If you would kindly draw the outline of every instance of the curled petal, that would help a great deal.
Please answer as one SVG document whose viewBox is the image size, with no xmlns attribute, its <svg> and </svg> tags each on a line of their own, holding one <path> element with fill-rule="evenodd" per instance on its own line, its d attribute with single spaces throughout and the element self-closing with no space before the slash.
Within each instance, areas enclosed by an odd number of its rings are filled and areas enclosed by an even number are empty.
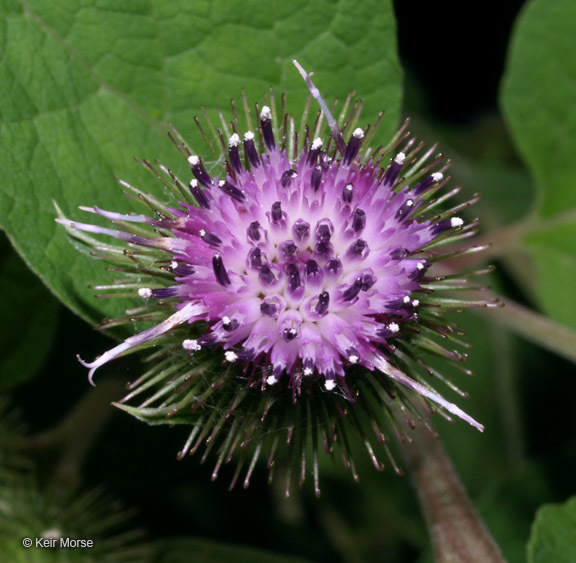
<svg viewBox="0 0 576 563">
<path fill-rule="evenodd" d="M 89 375 L 88 374 L 90 384 L 94 386 L 93 375 L 98 368 L 121 355 L 128 350 L 132 349 L 158 337 L 186 322 L 190 322 L 193 319 L 202 317 L 206 311 L 205 306 L 200 303 L 188 303 L 186 306 L 159 324 L 132 337 L 127 338 L 124 342 L 106 352 L 92 362 L 85 362 L 79 356 L 78 359 L 85 367 L 90 368 Z"/>
</svg>

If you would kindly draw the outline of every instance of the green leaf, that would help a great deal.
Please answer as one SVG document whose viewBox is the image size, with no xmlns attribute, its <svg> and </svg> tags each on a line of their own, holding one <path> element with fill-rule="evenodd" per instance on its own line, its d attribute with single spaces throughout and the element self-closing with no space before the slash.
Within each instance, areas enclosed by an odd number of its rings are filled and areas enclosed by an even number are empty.
<svg viewBox="0 0 576 563">
<path fill-rule="evenodd" d="M 396 56 L 395 29 L 391 2 L 378 0 L 333 2 L 301 0 L 284 4 L 255 0 L 235 4 L 224 1 L 167 2 L 68 0 L 56 3 L 31 0 L 24 4 L 0 0 L 0 9 L 6 16 L 0 23 L 0 80 L 7 94 L 0 109 L 2 157 L 0 171 L 4 180 L 0 193 L 0 221 L 19 253 L 60 299 L 81 316 L 92 321 L 121 314 L 131 303 L 95 299 L 88 284 L 110 282 L 115 275 L 104 272 L 104 264 L 81 255 L 71 246 L 63 228 L 55 223 L 54 199 L 66 215 L 82 221 L 77 205 L 96 205 L 106 209 L 127 212 L 137 205 L 126 198 L 112 178 L 115 173 L 146 191 L 155 191 L 153 179 L 131 160 L 135 157 L 161 160 L 184 179 L 190 175 L 187 164 L 166 139 L 167 122 L 173 122 L 201 156 L 206 154 L 192 120 L 203 105 L 215 119 L 217 106 L 227 107 L 230 97 L 241 98 L 241 88 L 245 88 L 249 102 L 260 101 L 271 85 L 288 95 L 287 109 L 299 114 L 307 96 L 306 87 L 291 62 L 294 57 L 315 74 L 315 82 L 329 100 L 355 89 L 364 101 L 364 122 L 373 121 L 380 110 L 386 110 L 378 141 L 386 140 L 396 128 L 401 94 L 401 76 Z M 154 193 L 163 199 L 167 197 L 160 185 Z"/>
<path fill-rule="evenodd" d="M 573 156 L 576 146 L 576 112 L 574 108 L 574 97 L 576 93 L 576 61 L 573 55 L 576 48 L 574 29 L 576 22 L 576 4 L 570 0 L 537 0 L 529 3 L 518 21 L 509 55 L 507 72 L 502 97 L 503 107 L 515 141 L 536 179 L 537 185 L 541 192 L 540 210 L 542 215 L 547 217 L 556 215 L 576 206 L 576 193 L 572 188 L 576 174 L 576 162 Z"/>
<path fill-rule="evenodd" d="M 37 278 L 26 266 L 19 257 L 10 247 L 4 236 L 0 232 L 0 295 L 2 295 L 2 306 L 0 310 L 0 390 L 4 390 L 23 383 L 35 375 L 45 359 L 51 347 L 57 323 L 58 303 Z"/>
<path fill-rule="evenodd" d="M 191 561 L 199 563 L 227 563 L 231 562 L 240 563 L 305 563 L 306 559 L 275 554 L 246 547 L 227 545 L 205 540 L 188 538 L 172 538 L 160 543 L 157 549 L 157 560 L 166 563 L 183 563 Z"/>
<path fill-rule="evenodd" d="M 534 266 L 534 280 L 536 293 L 543 307 L 555 319 L 576 329 L 576 310 L 569 290 L 576 275 L 576 244 L 574 237 L 576 230 L 576 161 L 576 113 L 574 106 L 576 91 L 576 33 L 576 4 L 570 0 L 535 0 L 527 5 L 517 24 L 511 46 L 502 94 L 503 109 L 516 145 L 535 178 L 538 195 L 534 221 L 529 224 L 529 233 L 522 248 L 531 256 Z"/>
<path fill-rule="evenodd" d="M 525 246 L 530 252 L 533 259 L 535 277 L 541 303 L 550 316 L 558 321 L 576 329 L 576 301 L 574 297 L 574 281 L 576 277 L 576 220 L 553 225 L 529 235 L 525 240 Z"/>
<path fill-rule="evenodd" d="M 569 563 L 576 560 L 576 497 L 573 497 L 564 504 L 547 505 L 540 508 L 537 513 L 528 546 L 528 563 Z"/>
</svg>

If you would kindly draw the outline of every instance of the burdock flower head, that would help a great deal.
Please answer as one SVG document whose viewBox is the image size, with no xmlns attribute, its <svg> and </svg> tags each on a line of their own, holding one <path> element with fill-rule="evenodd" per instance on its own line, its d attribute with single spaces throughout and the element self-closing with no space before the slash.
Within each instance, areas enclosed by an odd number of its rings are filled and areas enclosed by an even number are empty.
<svg viewBox="0 0 576 563">
<path fill-rule="evenodd" d="M 288 445 L 288 487 L 295 465 L 303 482 L 310 466 L 318 494 L 318 443 L 329 453 L 339 447 L 345 465 L 357 476 L 349 453 L 355 439 L 364 444 L 377 468 L 382 468 L 375 446 L 378 442 L 393 462 L 386 438 L 391 431 L 402 438 L 424 409 L 460 417 L 481 430 L 482 426 L 430 386 L 430 379 L 448 381 L 424 361 L 422 352 L 440 355 L 457 364 L 466 356 L 439 345 L 437 335 L 445 341 L 456 340 L 457 330 L 441 313 L 467 306 L 484 306 L 487 302 L 438 297 L 439 290 L 468 288 L 468 279 L 448 271 L 433 271 L 438 260 L 478 249 L 452 245 L 474 233 L 475 223 L 466 224 L 457 213 L 472 201 L 447 209 L 443 204 L 459 190 L 443 192 L 447 163 L 431 149 L 424 152 L 403 126 L 387 147 L 371 150 L 367 145 L 376 127 L 357 128 L 360 105 L 346 106 L 338 123 L 306 72 L 295 63 L 321 108 L 314 122 L 297 133 L 292 117 L 274 112 L 274 96 L 258 109 L 258 127 L 242 132 L 238 118 L 228 125 L 223 118 L 216 139 L 227 153 L 226 163 L 215 174 L 175 131 L 170 136 L 189 162 L 192 178 L 188 185 L 163 166 L 144 162 L 179 199 L 168 206 L 122 181 L 122 185 L 153 210 L 153 214 L 120 214 L 95 207 L 81 208 L 112 221 L 114 229 L 58 218 L 73 233 L 111 261 L 128 276 L 111 287 L 134 290 L 146 303 L 128 314 L 125 323 L 140 317 L 157 323 L 88 363 L 90 382 L 97 368 L 130 351 L 154 346 L 152 367 L 132 385 L 120 407 L 150 423 L 184 423 L 194 427 L 180 456 L 204 446 L 216 454 L 215 478 L 222 464 L 237 460 L 234 484 L 247 460 L 246 486 L 259 456 L 264 456 L 272 473 L 282 444 Z M 103 244 L 85 233 L 108 235 L 122 242 L 122 246 Z M 127 406 L 139 396 L 138 406 Z"/>
</svg>

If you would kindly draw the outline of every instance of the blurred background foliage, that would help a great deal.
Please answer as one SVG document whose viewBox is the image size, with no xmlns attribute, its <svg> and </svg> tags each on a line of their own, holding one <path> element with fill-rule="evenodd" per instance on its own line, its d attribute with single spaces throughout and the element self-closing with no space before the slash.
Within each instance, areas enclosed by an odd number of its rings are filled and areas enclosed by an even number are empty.
<svg viewBox="0 0 576 563">
<path fill-rule="evenodd" d="M 110 340 L 87 324 L 121 312 L 128 302 L 97 301 L 88 285 L 106 280 L 103 264 L 80 255 L 54 221 L 54 198 L 68 215 L 80 204 L 127 211 L 131 207 L 114 182 L 114 173 L 147 190 L 156 187 L 131 158 L 158 158 L 180 172 L 186 168 L 164 135 L 171 120 L 194 146 L 201 147 L 193 119 L 203 105 L 211 113 L 245 88 L 249 101 L 260 101 L 271 85 L 288 95 L 289 108 L 302 108 L 307 92 L 290 62 L 295 56 L 310 71 L 327 99 L 344 96 L 353 88 L 365 103 L 364 120 L 370 123 L 382 108 L 387 112 L 379 134 L 383 143 L 404 116 L 412 116 L 412 131 L 453 158 L 452 174 L 468 195 L 479 191 L 483 199 L 471 211 L 482 218 L 482 238 L 495 244 L 486 260 L 499 266 L 489 281 L 495 291 L 540 315 L 523 317 L 512 306 L 487 316 L 471 313 L 457 317 L 471 344 L 469 367 L 477 374 L 460 385 L 472 396 L 463 406 L 487 427 L 483 435 L 462 424 L 436 423 L 462 481 L 508 561 L 576 561 L 575 501 L 538 510 L 544 504 L 565 502 L 575 493 L 576 425 L 573 409 L 576 345 L 576 158 L 576 58 L 576 5 L 569 0 L 488 0 L 482 4 L 389 2 L 384 0 L 264 2 L 103 0 L 45 2 L 0 0 L 1 175 L 0 223 L 5 232 L 0 239 L 0 390 L 10 399 L 0 426 L 0 551 L 27 561 L 60 560 L 55 552 L 24 551 L 18 538 L 69 527 L 70 507 L 77 503 L 97 521 L 125 513 L 110 501 L 81 502 L 97 486 L 136 512 L 97 532 L 104 542 L 118 536 L 114 526 L 124 527 L 122 539 L 97 561 L 116 553 L 117 560 L 204 561 L 424 562 L 432 559 L 430 540 L 409 478 L 375 471 L 366 457 L 358 456 L 360 484 L 328 463 L 323 472 L 322 496 L 318 501 L 307 487 L 285 500 L 282 489 L 267 485 L 265 471 L 257 469 L 249 490 L 227 491 L 232 474 L 210 483 L 211 467 L 194 458 L 175 461 L 187 433 L 186 428 L 148 427 L 108 406 L 141 371 L 137 360 L 122 360 L 102 370 L 96 390 L 88 389 L 85 371 L 74 356 L 95 357 L 110 346 Z M 11 423 L 15 409 L 25 425 Z"/>
</svg>

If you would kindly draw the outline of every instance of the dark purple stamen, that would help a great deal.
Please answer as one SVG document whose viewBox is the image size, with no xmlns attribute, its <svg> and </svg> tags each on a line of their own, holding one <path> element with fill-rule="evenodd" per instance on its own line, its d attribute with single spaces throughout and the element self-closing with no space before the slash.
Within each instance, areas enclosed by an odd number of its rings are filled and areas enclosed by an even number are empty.
<svg viewBox="0 0 576 563">
<path fill-rule="evenodd" d="M 320 165 L 324 173 L 325 172 L 330 168 L 331 161 L 332 163 L 332 158 L 325 153 L 321 152 L 319 160 L 320 160 Z"/>
<path fill-rule="evenodd" d="M 324 291 L 319 295 L 317 304 L 316 305 L 315 310 L 318 315 L 324 315 L 328 309 L 330 300 L 330 296 L 328 292 Z"/>
<path fill-rule="evenodd" d="M 195 156 L 191 156 L 188 160 L 190 164 L 192 172 L 198 181 L 206 188 L 210 188 L 212 184 L 212 180 L 205 169 L 199 157 Z"/>
<path fill-rule="evenodd" d="M 209 347 L 213 345 L 217 342 L 218 342 L 218 337 L 213 333 L 207 333 L 203 335 L 198 339 L 198 344 L 203 347 Z"/>
<path fill-rule="evenodd" d="M 321 242 L 325 242 L 329 241 L 334 231 L 333 223 L 328 219 L 324 219 L 317 223 L 315 232 L 316 240 Z"/>
<path fill-rule="evenodd" d="M 263 301 L 260 306 L 260 310 L 262 314 L 268 316 L 273 317 L 277 316 L 279 309 L 279 305 L 271 301 Z"/>
<path fill-rule="evenodd" d="M 319 188 L 322 180 L 322 168 L 319 166 L 315 166 L 312 173 L 311 178 L 311 186 L 314 192 L 318 191 Z"/>
<path fill-rule="evenodd" d="M 237 173 L 242 172 L 243 168 L 241 161 L 237 142 L 231 142 L 229 149 L 229 158 L 233 168 Z M 239 143 L 239 139 L 236 134 L 235 137 Z"/>
<path fill-rule="evenodd" d="M 280 254 L 281 253 L 284 260 L 288 262 L 293 261 L 298 257 L 298 248 L 292 240 L 288 240 L 283 242 L 279 245 Z"/>
<path fill-rule="evenodd" d="M 342 200 L 346 203 L 351 203 L 353 196 L 354 187 L 352 183 L 348 183 L 344 186 L 342 194 Z"/>
<path fill-rule="evenodd" d="M 364 229 L 366 224 L 366 213 L 362 209 L 358 208 L 355 211 L 354 216 L 352 222 L 352 228 L 356 234 Z"/>
<path fill-rule="evenodd" d="M 353 243 L 349 248 L 347 252 L 347 255 L 352 258 L 361 258 L 363 259 L 367 257 L 369 253 L 369 249 L 368 245 L 366 241 L 362 239 L 359 239 Z"/>
<path fill-rule="evenodd" d="M 387 325 L 385 325 L 376 331 L 376 335 L 379 337 L 387 339 L 395 335 L 395 334 L 396 333 L 389 329 Z"/>
<path fill-rule="evenodd" d="M 282 186 L 284 188 L 290 185 L 292 181 L 293 180 L 298 177 L 298 175 L 296 171 L 292 169 L 288 169 L 282 173 L 280 181 Z"/>
<path fill-rule="evenodd" d="M 275 144 L 273 131 L 271 123 L 271 116 L 269 112 L 265 113 L 263 112 L 261 115 L 261 128 L 265 143 L 269 151 L 275 149 Z"/>
<path fill-rule="evenodd" d="M 395 184 L 399 174 L 404 164 L 404 155 L 401 153 L 392 159 L 384 175 L 383 180 L 383 185 L 392 187 Z"/>
<path fill-rule="evenodd" d="M 268 264 L 263 264 L 260 269 L 259 276 L 260 281 L 266 285 L 271 285 L 276 282 L 276 278 L 274 274 Z"/>
<path fill-rule="evenodd" d="M 364 134 L 361 129 L 357 129 L 353 134 L 348 143 L 343 157 L 343 165 L 349 165 L 357 155 L 363 140 Z"/>
<path fill-rule="evenodd" d="M 251 164 L 253 168 L 258 168 L 261 164 L 255 145 L 254 140 L 254 136 L 251 132 L 247 132 L 244 137 L 244 152 L 246 156 Z"/>
<path fill-rule="evenodd" d="M 228 195 L 233 199 L 239 202 L 243 202 L 246 199 L 245 196 L 240 189 L 239 189 L 226 180 L 218 182 L 219 187 L 224 193 Z"/>
<path fill-rule="evenodd" d="M 206 195 L 203 191 L 199 186 L 197 180 L 192 180 L 189 185 L 189 188 L 192 194 L 200 206 L 206 209 L 210 209 L 209 201 Z"/>
<path fill-rule="evenodd" d="M 170 266 L 170 270 L 175 276 L 180 277 L 188 276 L 194 274 L 195 270 L 191 265 L 187 264 L 178 263 L 175 267 Z"/>
<path fill-rule="evenodd" d="M 257 221 L 251 222 L 247 230 L 247 235 L 251 240 L 255 241 L 259 241 L 261 237 L 260 230 L 260 223 Z"/>
<path fill-rule="evenodd" d="M 456 221 L 456 218 L 450 218 L 452 219 L 447 219 L 439 222 L 434 225 L 430 228 L 432 234 L 435 236 L 450 229 L 460 227 L 462 223 L 461 221 Z"/>
<path fill-rule="evenodd" d="M 221 244 L 222 240 L 217 236 L 211 233 L 205 229 L 200 229 L 198 234 L 203 241 L 208 244 L 212 246 L 217 247 Z"/>
<path fill-rule="evenodd" d="M 410 273 L 409 278 L 410 280 L 415 281 L 419 281 L 424 275 L 428 266 L 428 263 L 424 262 L 420 262 L 413 272 Z"/>
<path fill-rule="evenodd" d="M 441 173 L 435 173 L 430 175 L 425 178 L 418 184 L 416 186 L 413 190 L 413 195 L 417 196 L 421 194 L 433 185 L 441 181 L 443 177 Z"/>
<path fill-rule="evenodd" d="M 152 290 L 151 293 L 152 298 L 159 299 L 175 297 L 178 293 L 180 286 L 172 286 L 174 287 L 161 288 Z"/>
<path fill-rule="evenodd" d="M 374 276 L 370 274 L 364 274 L 362 277 L 362 288 L 361 286 L 362 291 L 367 291 L 375 284 L 376 280 Z"/>
<path fill-rule="evenodd" d="M 224 266 L 222 258 L 220 254 L 214 254 L 212 262 L 213 266 L 214 273 L 218 282 L 221 286 L 226 286 L 231 284 L 228 274 Z"/>
<path fill-rule="evenodd" d="M 308 260 L 305 265 L 305 271 L 306 279 L 310 282 L 315 280 L 319 278 L 322 274 L 319 268 L 318 263 L 314 260 Z"/>
<path fill-rule="evenodd" d="M 298 335 L 298 330 L 295 328 L 287 328 L 283 330 L 283 336 L 286 341 L 291 341 L 295 339 Z"/>
<path fill-rule="evenodd" d="M 281 202 L 276 202 L 272 204 L 271 211 L 271 218 L 273 222 L 278 223 L 282 218 L 282 211 Z"/>
<path fill-rule="evenodd" d="M 337 258 L 335 258 L 328 261 L 325 267 L 326 271 L 332 278 L 336 278 L 341 275 L 343 270 L 343 266 L 341 260 Z"/>
<path fill-rule="evenodd" d="M 408 308 L 410 305 L 410 301 L 404 301 L 404 299 L 397 299 L 389 301 L 386 305 L 387 309 L 394 310 L 399 310 Z"/>
<path fill-rule="evenodd" d="M 318 139 L 314 140 L 309 151 L 307 155 L 306 162 L 308 165 L 313 166 L 317 163 L 317 159 L 320 152 L 322 148 L 322 142 Z"/>
<path fill-rule="evenodd" d="M 334 252 L 334 248 L 331 242 L 325 241 L 321 241 L 316 244 L 314 250 L 314 255 L 322 260 L 326 260 L 332 256 Z"/>
<path fill-rule="evenodd" d="M 390 254 L 391 258 L 395 260 L 401 260 L 406 258 L 410 255 L 410 251 L 408 249 L 404 248 L 394 249 Z"/>
<path fill-rule="evenodd" d="M 292 230 L 294 237 L 300 242 L 308 238 L 310 231 L 310 225 L 305 221 L 299 218 L 294 224 Z"/>
<path fill-rule="evenodd" d="M 395 217 L 397 221 L 402 221 L 414 210 L 415 206 L 415 202 L 411 199 L 407 199 L 400 207 L 396 213 Z"/>
<path fill-rule="evenodd" d="M 251 268 L 258 269 L 262 267 L 263 260 L 262 259 L 262 253 L 260 248 L 254 248 L 249 251 L 249 261 Z"/>
<path fill-rule="evenodd" d="M 291 263 L 286 266 L 286 273 L 288 280 L 289 289 L 294 293 L 298 288 L 302 286 L 302 283 L 299 269 L 296 264 Z"/>
<path fill-rule="evenodd" d="M 253 361 L 255 356 L 255 352 L 253 348 L 241 351 L 237 353 L 237 355 L 239 360 L 248 362 Z"/>
<path fill-rule="evenodd" d="M 238 328 L 240 323 L 237 319 L 233 319 L 225 318 L 222 323 L 222 327 L 228 332 L 232 332 Z"/>
<path fill-rule="evenodd" d="M 344 291 L 343 296 L 343 301 L 350 301 L 358 296 L 362 288 L 363 282 L 362 278 L 358 277 L 355 281 L 354 284 Z"/>
</svg>

